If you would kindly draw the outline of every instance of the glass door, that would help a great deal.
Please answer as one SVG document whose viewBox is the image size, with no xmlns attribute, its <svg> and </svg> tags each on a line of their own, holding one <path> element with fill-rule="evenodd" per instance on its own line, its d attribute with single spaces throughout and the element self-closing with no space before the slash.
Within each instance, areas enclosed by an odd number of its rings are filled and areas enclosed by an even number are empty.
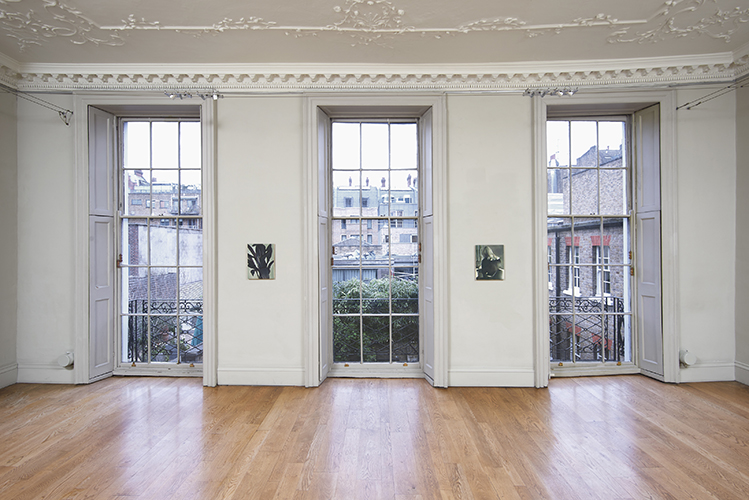
<svg viewBox="0 0 749 500">
<path fill-rule="evenodd" d="M 419 293 L 419 186 L 418 130 L 416 121 L 341 120 L 332 122 L 331 150 L 332 208 L 331 214 L 332 268 L 333 362 L 341 364 L 406 364 L 420 362 Z"/>
<path fill-rule="evenodd" d="M 632 363 L 631 305 L 632 271 L 630 236 L 631 232 L 631 171 L 627 140 L 627 119 L 588 119 L 584 120 L 556 120 L 547 122 L 548 184 L 547 248 L 549 266 L 548 275 L 550 332 L 550 359 L 554 368 L 583 364 L 619 365 Z"/>
<path fill-rule="evenodd" d="M 121 123 L 122 139 L 121 191 L 119 277 L 121 290 L 119 360 L 122 367 L 147 367 L 182 364 L 192 366 L 203 362 L 203 297 L 201 129 L 199 121 L 123 119 Z"/>
</svg>

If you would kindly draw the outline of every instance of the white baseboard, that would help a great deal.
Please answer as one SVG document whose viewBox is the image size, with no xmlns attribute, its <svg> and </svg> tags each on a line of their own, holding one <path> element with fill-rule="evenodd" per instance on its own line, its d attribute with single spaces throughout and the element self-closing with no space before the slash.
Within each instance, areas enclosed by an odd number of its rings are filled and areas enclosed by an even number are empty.
<svg viewBox="0 0 749 500">
<path fill-rule="evenodd" d="M 713 363 L 698 363 L 689 367 L 680 369 L 680 383 L 699 382 L 733 381 L 736 380 L 736 374 L 735 363 L 729 362 L 717 362 Z"/>
<path fill-rule="evenodd" d="M 18 372 L 17 383 L 35 383 L 58 384 L 75 384 L 74 370 L 63 368 L 56 364 L 38 364 L 18 363 Z"/>
<path fill-rule="evenodd" d="M 260 386 L 304 386 L 304 368 L 218 368 L 218 385 L 237 385 Z"/>
<path fill-rule="evenodd" d="M 740 382 L 744 384 L 749 385 L 749 364 L 737 361 L 735 363 L 735 375 L 736 381 Z"/>
<path fill-rule="evenodd" d="M 458 368 L 456 369 L 450 369 L 448 373 L 448 387 L 535 387 L 534 369 L 514 369 L 470 368 L 462 369 Z"/>
<path fill-rule="evenodd" d="M 5 365 L 0 367 L 0 388 L 6 387 L 17 383 L 18 379 L 18 365 L 15 363 Z"/>
</svg>

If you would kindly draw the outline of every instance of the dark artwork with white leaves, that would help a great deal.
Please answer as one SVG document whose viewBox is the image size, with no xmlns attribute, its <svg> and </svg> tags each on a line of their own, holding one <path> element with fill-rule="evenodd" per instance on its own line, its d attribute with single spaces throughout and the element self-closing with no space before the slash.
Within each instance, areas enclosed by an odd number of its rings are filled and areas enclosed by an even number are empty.
<svg viewBox="0 0 749 500">
<path fill-rule="evenodd" d="M 504 245 L 475 245 L 475 280 L 504 280 Z"/>
<path fill-rule="evenodd" d="M 275 279 L 275 244 L 247 244 L 247 251 L 248 279 L 254 280 L 257 279 Z"/>
</svg>

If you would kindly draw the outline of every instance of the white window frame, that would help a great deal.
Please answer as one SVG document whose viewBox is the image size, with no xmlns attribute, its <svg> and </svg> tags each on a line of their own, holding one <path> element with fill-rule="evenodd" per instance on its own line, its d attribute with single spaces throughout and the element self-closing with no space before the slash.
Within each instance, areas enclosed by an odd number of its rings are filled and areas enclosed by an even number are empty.
<svg viewBox="0 0 749 500">
<path fill-rule="evenodd" d="M 177 319 L 177 324 L 181 327 L 181 319 L 197 315 L 180 313 L 178 306 L 174 316 L 155 313 L 148 311 L 137 315 L 129 314 L 122 310 L 124 305 L 122 295 L 124 270 L 133 268 L 147 270 L 147 276 L 151 276 L 150 272 L 152 268 L 167 268 L 176 270 L 177 292 L 177 302 L 179 303 L 180 270 L 200 267 L 202 272 L 202 266 L 181 265 L 179 255 L 181 245 L 176 238 L 175 265 L 152 265 L 149 257 L 146 264 L 131 266 L 124 263 L 117 271 L 116 282 L 118 311 L 116 315 L 117 321 L 117 339 L 115 343 L 115 358 L 114 375 L 162 375 L 166 373 L 194 376 L 202 373 L 202 361 L 193 363 L 167 362 L 159 362 L 152 359 L 144 361 L 125 360 L 123 352 L 123 336 L 122 321 L 125 316 L 145 318 L 148 324 L 153 325 L 153 319 L 161 317 L 173 317 Z M 177 228 L 183 220 L 185 228 L 194 225 L 199 219 L 202 225 L 202 214 L 180 214 L 180 200 L 191 199 L 195 197 L 182 198 L 181 187 L 178 195 L 172 197 L 172 213 L 165 215 L 128 215 L 127 210 L 121 210 L 116 220 L 118 251 L 121 255 L 127 254 L 122 247 L 128 243 L 122 240 L 122 227 L 124 221 L 132 219 L 144 219 L 149 222 L 160 219 L 160 225 Z M 124 122 L 137 123 L 168 123 L 200 122 L 199 117 L 189 117 L 173 118 L 167 115 L 157 115 L 131 117 L 125 116 L 118 118 L 118 131 L 117 138 L 119 151 L 123 151 L 125 144 Z M 118 197 L 120 207 L 126 208 L 126 196 L 123 175 L 126 170 L 121 156 L 116 163 L 116 176 L 118 180 Z M 149 343 L 148 353 L 150 358 L 153 331 L 147 335 Z M 146 231 L 151 232 L 153 224 L 147 222 Z M 149 196 L 155 195 L 152 184 L 149 190 Z M 201 318 L 200 323 L 202 328 L 204 315 L 200 314 Z M 175 171 L 187 170 L 179 166 Z M 152 250 L 148 249 L 148 255 L 152 258 Z M 177 339 L 181 339 L 181 333 L 176 333 Z M 146 287 L 151 288 L 150 278 Z M 202 179 L 203 170 L 202 164 L 200 170 Z M 153 300 L 149 298 L 147 303 L 151 304 Z M 194 172 L 198 169 L 189 169 Z M 177 154 L 181 157 L 181 151 Z"/>
<path fill-rule="evenodd" d="M 568 268 L 568 288 L 561 294 L 581 298 L 598 300 L 600 285 L 600 268 L 597 258 L 598 254 L 594 253 L 592 262 L 596 265 L 584 264 L 587 273 L 591 269 L 592 291 L 587 288 L 587 281 L 581 281 L 580 250 L 580 238 L 575 231 L 575 220 L 586 215 L 572 211 L 570 245 L 567 252 L 567 264 L 558 268 Z M 630 326 L 629 335 L 625 337 L 625 349 L 628 349 L 629 361 L 617 361 L 616 366 L 609 361 L 577 360 L 574 356 L 569 360 L 557 365 L 555 360 L 551 366 L 554 375 L 561 376 L 569 374 L 578 375 L 589 373 L 598 374 L 630 373 L 638 370 L 633 361 L 637 357 L 636 344 L 631 341 L 635 333 Z M 624 184 L 630 207 L 634 202 L 630 187 L 634 172 L 631 152 L 633 147 L 631 135 L 632 125 L 631 115 L 603 114 L 589 112 L 573 116 L 557 116 L 547 121 L 561 121 L 571 124 L 578 121 L 597 123 L 596 129 L 600 128 L 600 123 L 611 121 L 624 123 L 626 128 L 624 140 L 625 157 L 630 158 L 625 164 L 628 176 Z M 624 291 L 625 299 L 630 305 L 629 312 L 624 314 L 625 325 L 631 325 L 634 298 L 631 292 L 631 284 L 625 282 Z M 571 314 L 575 325 L 581 316 L 574 308 Z M 632 232 L 625 229 L 623 237 L 629 243 Z M 617 215 L 629 220 L 625 215 L 632 210 L 627 210 Z M 600 169 L 597 157 L 595 166 L 589 168 Z M 601 313 L 602 320 L 606 321 L 607 313 Z M 601 215 L 591 214 L 590 217 L 598 219 Z M 595 189 L 600 190 L 600 177 Z M 605 218 L 599 221 L 601 229 Z M 588 295 L 583 294 L 581 290 L 585 290 Z M 631 221 L 625 227 L 631 227 Z M 548 217 L 553 217 L 551 210 Z M 573 158 L 568 161 L 572 164 Z M 581 284 L 586 286 L 581 289 Z"/>
<path fill-rule="evenodd" d="M 319 226 L 321 217 L 327 217 L 320 210 L 320 199 L 328 195 L 320 188 L 321 160 L 325 155 L 323 137 L 319 134 L 323 127 L 321 117 L 329 110 L 335 110 L 338 117 L 350 112 L 349 117 L 361 116 L 361 110 L 367 108 L 378 113 L 383 117 L 396 113 L 409 114 L 428 112 L 431 116 L 427 134 L 431 145 L 428 149 L 431 158 L 432 172 L 422 191 L 429 199 L 425 206 L 425 213 L 418 216 L 430 217 L 430 228 L 433 242 L 426 257 L 433 262 L 433 275 L 429 298 L 434 308 L 431 328 L 433 336 L 427 350 L 432 349 L 433 355 L 430 360 L 425 360 L 425 374 L 429 370 L 431 376 L 426 378 L 436 386 L 446 387 L 448 382 L 447 367 L 448 346 L 447 327 L 448 296 L 447 291 L 447 236 L 446 129 L 445 125 L 446 109 L 445 95 L 412 94 L 394 95 L 339 95 L 330 96 L 308 96 L 305 107 L 305 151 L 306 163 L 304 185 L 306 214 L 304 226 L 305 241 L 304 286 L 306 299 L 305 316 L 305 386 L 318 386 L 324 379 L 323 364 L 320 358 L 320 314 L 319 310 L 321 285 L 319 272 L 320 254 Z"/>
<path fill-rule="evenodd" d="M 74 366 L 74 381 L 79 384 L 91 383 L 88 373 L 89 345 L 89 289 L 88 285 L 89 263 L 89 236 L 88 215 L 89 191 L 88 168 L 88 107 L 92 106 L 108 110 L 117 116 L 131 115 L 134 108 L 147 108 L 148 115 L 174 116 L 185 115 L 183 106 L 200 107 L 200 117 L 202 125 L 203 195 L 203 296 L 204 306 L 203 333 L 204 353 L 202 374 L 204 386 L 217 386 L 216 279 L 215 142 L 215 126 L 216 102 L 210 99 L 202 102 L 173 102 L 161 95 L 134 93 L 130 95 L 92 95 L 80 94 L 75 96 L 74 113 L 74 122 L 76 137 L 76 172 L 75 215 L 77 223 L 76 234 L 75 274 L 77 278 L 74 292 L 77 306 L 74 312 L 76 331 L 75 347 L 77 362 Z"/>
<path fill-rule="evenodd" d="M 385 374 L 390 370 L 396 370 L 399 376 L 410 376 L 419 375 L 422 370 L 421 359 L 423 333 L 419 334 L 418 344 L 419 352 L 418 359 L 398 360 L 393 359 L 393 349 L 395 345 L 393 339 L 394 331 L 390 330 L 389 335 L 390 360 L 364 361 L 366 348 L 360 337 L 359 360 L 331 361 L 329 376 L 347 377 L 351 372 L 364 373 L 372 372 L 380 375 Z M 390 211 L 384 206 L 384 214 L 367 214 L 360 212 L 362 218 L 351 219 L 356 215 L 336 215 L 336 208 L 340 209 L 353 208 L 346 203 L 342 206 L 336 204 L 336 196 L 330 196 L 331 206 L 327 207 L 333 227 L 336 220 L 344 220 L 348 217 L 348 222 L 361 230 L 365 227 L 365 219 L 367 226 L 371 226 L 374 221 L 387 227 L 390 220 L 390 227 L 404 227 L 404 220 L 413 221 L 416 228 L 418 215 L 406 217 L 405 219 L 395 219 L 390 217 L 404 217 L 403 210 L 394 210 Z M 337 124 L 351 124 L 359 126 L 360 141 L 363 141 L 364 129 L 360 127 L 370 124 L 379 124 L 387 127 L 389 137 L 392 132 L 390 125 L 406 124 L 413 125 L 417 131 L 417 136 L 422 136 L 419 131 L 420 121 L 417 117 L 405 118 L 369 118 L 366 113 L 359 117 L 335 118 L 331 120 L 331 127 Z M 333 313 L 333 317 L 356 317 L 360 319 L 373 318 L 417 318 L 419 325 L 419 331 L 422 332 L 421 323 L 423 319 L 421 310 L 414 313 L 401 313 L 390 310 L 389 312 L 358 314 L 353 313 L 341 316 Z M 357 176 L 356 172 L 367 173 L 366 167 L 362 167 L 360 158 L 359 170 L 350 170 L 350 164 L 345 170 L 335 169 L 335 165 L 328 165 L 330 177 L 329 188 L 333 194 L 337 187 L 332 181 L 332 177 L 335 172 Z M 408 234 L 390 233 L 392 243 L 412 243 Z M 389 274 L 394 277 L 398 268 L 394 262 L 389 262 Z M 423 169 L 421 157 L 418 163 L 413 169 L 417 169 L 417 177 L 421 177 Z M 357 264 L 347 263 L 342 266 L 350 269 L 352 265 L 360 268 L 360 272 L 367 269 L 361 268 L 362 262 Z M 397 169 L 391 169 L 390 164 L 382 169 L 397 173 Z M 331 155 L 335 156 L 333 149 L 336 144 L 334 138 L 331 144 Z M 350 236 L 359 240 L 363 240 L 361 233 Z M 353 189 L 370 189 L 357 184 Z M 417 268 L 422 267 L 416 261 L 413 265 Z M 333 358 L 335 358 L 335 348 L 333 348 Z M 393 152 L 389 153 L 391 160 Z M 402 201 L 402 195 L 397 201 Z M 362 248 L 362 253 L 367 251 Z M 333 133 L 331 129 L 331 138 Z"/>
<path fill-rule="evenodd" d="M 531 97 L 533 133 L 534 181 L 534 257 L 534 375 L 536 387 L 547 387 L 550 379 L 548 326 L 549 322 L 548 299 L 547 254 L 544 248 L 547 244 L 547 181 L 546 126 L 550 105 L 564 106 L 565 115 L 577 112 L 590 116 L 592 108 L 598 111 L 612 110 L 611 114 L 632 113 L 653 104 L 660 104 L 661 195 L 662 217 L 662 253 L 671 257 L 664 260 L 661 271 L 662 297 L 664 382 L 680 382 L 678 334 L 679 329 L 678 274 L 679 250 L 677 242 L 678 226 L 678 211 L 675 127 L 676 94 L 674 90 L 617 92 L 593 90 L 553 102 L 539 97 Z"/>
</svg>

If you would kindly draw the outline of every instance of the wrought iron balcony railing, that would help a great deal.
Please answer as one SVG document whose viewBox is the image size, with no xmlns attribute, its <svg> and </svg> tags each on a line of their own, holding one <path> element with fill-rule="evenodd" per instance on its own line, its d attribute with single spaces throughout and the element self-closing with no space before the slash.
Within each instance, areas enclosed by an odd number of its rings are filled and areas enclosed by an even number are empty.
<svg viewBox="0 0 749 500">
<path fill-rule="evenodd" d="M 625 313 L 623 298 L 615 297 L 564 297 L 549 297 L 550 329 L 550 353 L 552 361 L 587 361 L 623 361 L 625 357 L 625 325 L 628 317 Z"/>
<path fill-rule="evenodd" d="M 187 299 L 178 301 L 174 300 L 157 301 L 137 300 L 130 300 L 128 304 L 127 329 L 127 362 L 150 362 L 201 363 L 203 354 L 203 300 Z M 149 345 L 149 318 L 151 332 Z"/>
</svg>

